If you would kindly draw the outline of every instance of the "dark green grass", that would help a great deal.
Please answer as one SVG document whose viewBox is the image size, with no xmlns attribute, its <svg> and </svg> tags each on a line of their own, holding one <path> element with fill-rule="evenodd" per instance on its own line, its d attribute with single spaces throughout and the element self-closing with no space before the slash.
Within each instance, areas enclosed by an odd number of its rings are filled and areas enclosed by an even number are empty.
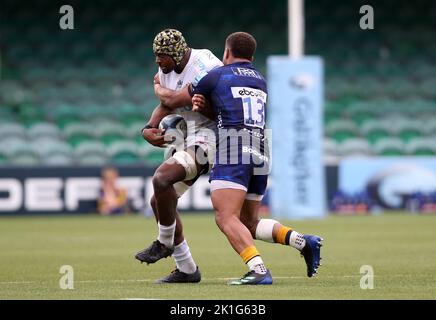
<svg viewBox="0 0 436 320">
<path fill-rule="evenodd" d="M 296 250 L 275 244 L 257 242 L 257 246 L 274 278 L 274 286 L 231 287 L 227 285 L 228 278 L 237 278 L 246 272 L 245 266 L 216 226 L 212 215 L 191 215 L 183 216 L 185 232 L 193 254 L 202 271 L 203 280 L 200 284 L 180 285 L 155 285 L 153 281 L 169 272 L 175 266 L 170 257 L 153 265 L 141 264 L 133 258 L 134 254 L 155 239 L 157 232 L 154 220 L 138 216 L 114 217 L 84 216 L 32 217 L 0 217 L 0 299 L 115 299 L 136 298 L 159 299 L 436 299 L 436 215 L 422 216 L 403 214 L 386 214 L 378 216 L 348 217 L 331 216 L 323 220 L 285 222 L 301 232 L 319 234 L 324 238 L 323 263 L 318 277 L 308 279 L 305 275 L 305 263 Z M 63 265 L 71 265 L 74 269 L 74 290 L 61 290 L 59 286 L 59 268 Z M 359 285 L 361 276 L 359 272 L 361 265 L 372 265 L 375 273 L 375 288 L 371 290 L 362 290 Z"/>
</svg>

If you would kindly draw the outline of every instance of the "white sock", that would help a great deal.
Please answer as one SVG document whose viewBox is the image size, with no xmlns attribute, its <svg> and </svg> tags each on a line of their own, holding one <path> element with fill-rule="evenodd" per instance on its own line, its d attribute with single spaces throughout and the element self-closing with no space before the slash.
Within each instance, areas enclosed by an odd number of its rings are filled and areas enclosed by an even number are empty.
<svg viewBox="0 0 436 320">
<path fill-rule="evenodd" d="M 273 228 L 275 224 L 279 223 L 278 221 L 271 219 L 260 219 L 256 228 L 256 234 L 255 232 L 256 239 L 261 240 L 267 242 L 274 243 L 273 234 Z"/>
<path fill-rule="evenodd" d="M 191 254 L 190 249 L 185 239 L 183 242 L 178 245 L 174 247 L 174 250 L 173 257 L 176 263 L 177 268 L 182 272 L 189 274 L 195 273 L 197 269 L 197 266 L 193 259 Z"/>
<path fill-rule="evenodd" d="M 292 231 L 289 240 L 289 245 L 294 248 L 295 248 L 300 251 L 303 249 L 306 243 L 305 238 L 304 240 L 304 235 L 299 233 L 295 231 Z"/>
<path fill-rule="evenodd" d="M 160 225 L 162 224 L 158 223 L 159 233 L 158 237 L 157 239 L 163 244 L 167 247 L 170 248 L 174 246 L 174 237 L 176 225 L 176 220 L 172 225 L 168 226 Z"/>
<path fill-rule="evenodd" d="M 265 266 L 261 257 L 259 256 L 255 256 L 246 263 L 249 269 L 259 274 L 266 274 L 267 272 L 267 270 Z"/>
</svg>

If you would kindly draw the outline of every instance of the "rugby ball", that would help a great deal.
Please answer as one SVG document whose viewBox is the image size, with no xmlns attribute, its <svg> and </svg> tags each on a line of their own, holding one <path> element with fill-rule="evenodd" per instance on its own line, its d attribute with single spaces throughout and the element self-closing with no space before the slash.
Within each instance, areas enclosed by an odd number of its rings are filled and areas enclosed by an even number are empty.
<svg viewBox="0 0 436 320">
<path fill-rule="evenodd" d="M 185 120 L 181 115 L 177 114 L 171 114 L 164 117 L 159 124 L 159 129 L 165 130 L 164 134 L 176 137 L 176 140 L 172 143 L 168 144 L 178 144 L 183 143 L 187 136 L 187 124 Z"/>
</svg>

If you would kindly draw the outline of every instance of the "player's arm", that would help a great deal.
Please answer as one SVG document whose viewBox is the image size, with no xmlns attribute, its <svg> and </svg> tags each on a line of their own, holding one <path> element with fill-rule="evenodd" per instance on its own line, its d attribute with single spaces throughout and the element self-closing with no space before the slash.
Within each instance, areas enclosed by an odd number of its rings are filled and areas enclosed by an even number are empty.
<svg viewBox="0 0 436 320">
<path fill-rule="evenodd" d="M 159 124 L 162 119 L 166 116 L 172 113 L 172 110 L 161 104 L 159 104 L 154 110 L 147 124 L 141 131 L 143 138 L 151 144 L 158 147 L 164 147 L 164 144 L 168 142 L 167 137 L 165 140 L 164 130 L 158 129 Z"/>
<path fill-rule="evenodd" d="M 203 95 L 199 94 L 195 94 L 192 98 L 192 104 L 193 108 L 192 111 L 197 112 L 199 112 L 208 118 L 214 121 L 215 121 L 215 114 L 213 109 L 209 101 Z"/>
<path fill-rule="evenodd" d="M 154 90 L 156 95 L 159 99 L 161 103 L 170 109 L 173 110 L 178 108 L 187 106 L 191 104 L 191 98 L 189 94 L 188 88 L 186 87 L 180 90 L 173 90 L 163 87 L 160 83 L 159 78 L 157 73 L 154 78 Z"/>
<path fill-rule="evenodd" d="M 191 102 L 193 106 L 193 111 L 201 113 L 207 117 L 215 120 L 215 113 L 209 99 L 212 92 L 215 88 L 217 84 L 220 77 L 220 72 L 216 69 L 205 75 L 196 85 L 192 84 L 187 88 L 191 98 Z"/>
</svg>

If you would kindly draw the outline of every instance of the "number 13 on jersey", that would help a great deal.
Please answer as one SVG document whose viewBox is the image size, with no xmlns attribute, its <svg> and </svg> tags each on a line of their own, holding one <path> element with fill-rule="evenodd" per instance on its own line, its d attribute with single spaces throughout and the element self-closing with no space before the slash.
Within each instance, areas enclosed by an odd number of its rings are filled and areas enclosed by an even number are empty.
<svg viewBox="0 0 436 320">
<path fill-rule="evenodd" d="M 244 124 L 248 126 L 256 127 L 260 128 L 264 128 L 265 124 L 265 107 L 266 103 L 267 95 L 264 91 L 257 89 L 246 87 L 231 87 L 233 98 L 241 98 L 242 102 L 244 119 Z"/>
</svg>

